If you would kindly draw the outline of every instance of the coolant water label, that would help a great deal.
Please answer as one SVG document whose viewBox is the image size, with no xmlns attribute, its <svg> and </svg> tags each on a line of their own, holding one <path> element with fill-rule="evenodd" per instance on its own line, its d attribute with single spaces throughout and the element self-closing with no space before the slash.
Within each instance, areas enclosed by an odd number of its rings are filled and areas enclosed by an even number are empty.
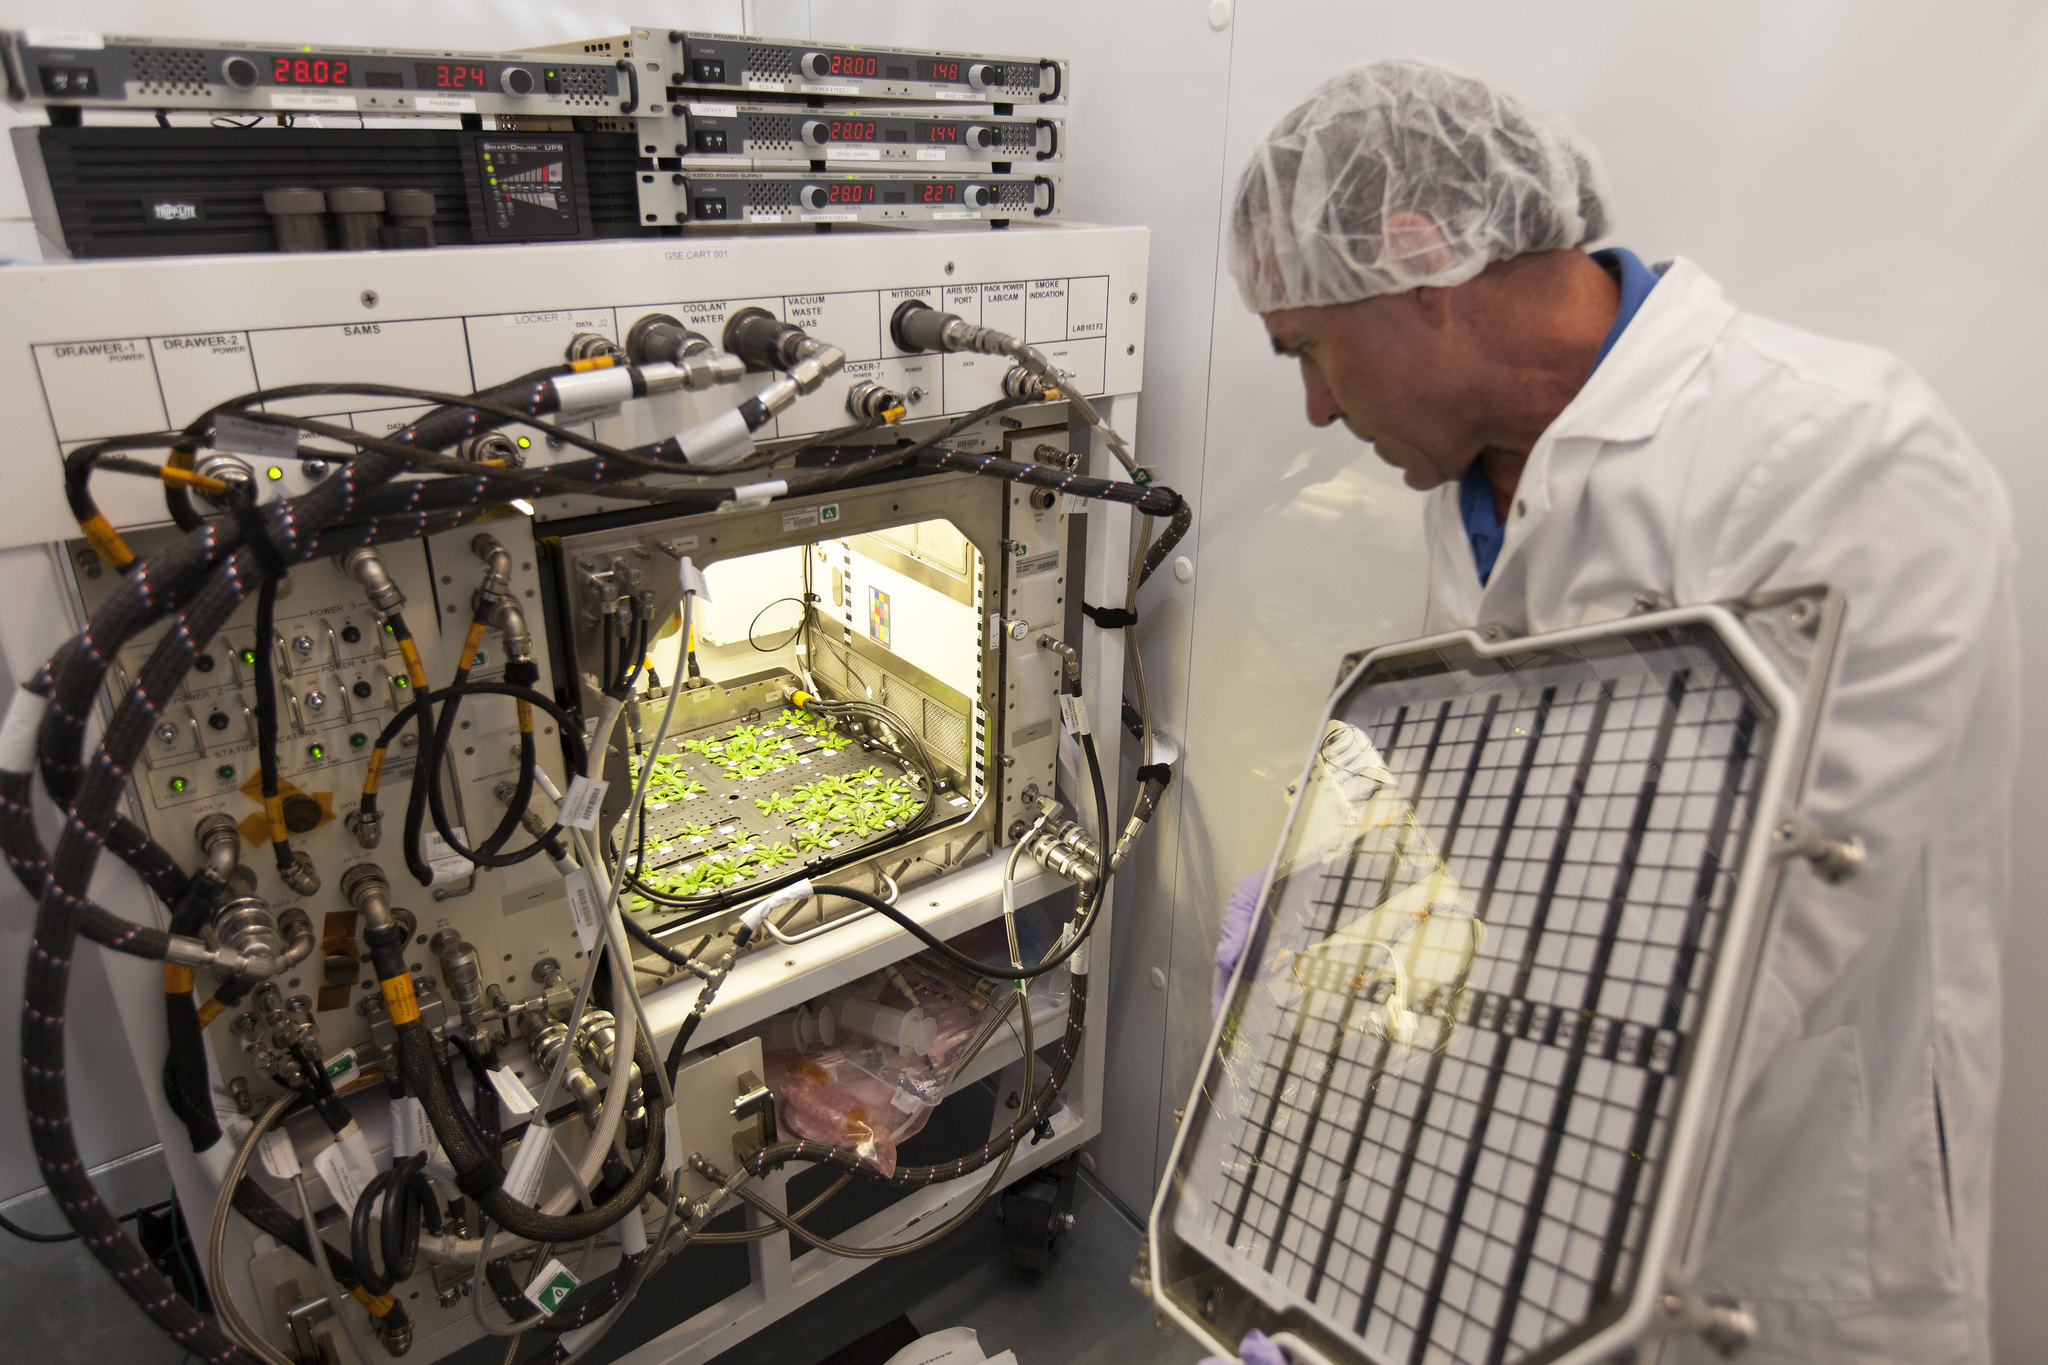
<svg viewBox="0 0 2048 1365">
<path fill-rule="evenodd" d="M 563 826 L 591 832 L 595 831 L 602 802 L 608 789 L 608 783 L 603 780 L 593 780 L 579 773 L 572 779 L 561 803 L 559 819 Z"/>
</svg>

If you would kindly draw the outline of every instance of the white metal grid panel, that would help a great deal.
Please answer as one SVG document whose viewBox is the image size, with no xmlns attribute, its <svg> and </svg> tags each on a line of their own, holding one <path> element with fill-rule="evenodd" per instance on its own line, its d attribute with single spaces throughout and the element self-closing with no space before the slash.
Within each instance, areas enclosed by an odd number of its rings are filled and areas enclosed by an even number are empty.
<svg viewBox="0 0 2048 1365">
<path fill-rule="evenodd" d="M 1615 1319 L 1635 1286 L 1677 1110 L 1776 721 L 1775 712 L 1705 629 L 1465 670 L 1443 659 L 1357 688 L 1334 711 L 1231 1003 L 1209 1087 L 1194 1113 L 1173 1207 L 1175 1233 L 1272 1309 L 1305 1316 L 1362 1360 L 1491 1365 L 1551 1356 Z"/>
</svg>

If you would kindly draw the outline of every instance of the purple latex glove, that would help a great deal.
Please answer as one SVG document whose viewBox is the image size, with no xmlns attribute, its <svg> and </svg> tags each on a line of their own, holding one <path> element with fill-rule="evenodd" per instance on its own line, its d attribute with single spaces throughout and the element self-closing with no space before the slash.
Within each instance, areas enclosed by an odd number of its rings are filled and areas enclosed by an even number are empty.
<svg viewBox="0 0 2048 1365">
<path fill-rule="evenodd" d="M 1245 949 L 1251 930 L 1256 906 L 1265 884 L 1266 871 L 1262 868 L 1247 875 L 1236 886 L 1227 903 L 1214 956 L 1215 970 L 1213 985 L 1212 1013 L 1221 1014 L 1229 981 Z"/>
<path fill-rule="evenodd" d="M 1283 1351 L 1260 1331 L 1254 1329 L 1247 1333 L 1240 1344 L 1240 1359 L 1243 1365 L 1291 1365 Z M 1199 1365 L 1234 1365 L 1233 1361 L 1226 1357 L 1207 1357 Z"/>
</svg>

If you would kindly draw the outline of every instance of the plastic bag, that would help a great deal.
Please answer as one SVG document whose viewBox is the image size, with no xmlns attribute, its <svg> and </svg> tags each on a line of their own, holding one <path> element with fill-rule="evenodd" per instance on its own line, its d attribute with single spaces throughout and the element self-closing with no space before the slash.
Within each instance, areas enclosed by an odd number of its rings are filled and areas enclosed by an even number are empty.
<svg viewBox="0 0 2048 1365">
<path fill-rule="evenodd" d="M 773 1019 L 763 1026 L 767 1084 L 776 1097 L 779 1125 L 802 1138 L 852 1148 L 884 1175 L 894 1174 L 898 1144 L 920 1131 L 963 1065 L 990 1039 L 1001 1009 L 907 961 L 862 978 L 810 1007 L 816 1015 L 829 1008 L 834 1022 L 831 1044 L 800 1052 L 781 1050 L 772 1045 L 800 1032 Z"/>
</svg>

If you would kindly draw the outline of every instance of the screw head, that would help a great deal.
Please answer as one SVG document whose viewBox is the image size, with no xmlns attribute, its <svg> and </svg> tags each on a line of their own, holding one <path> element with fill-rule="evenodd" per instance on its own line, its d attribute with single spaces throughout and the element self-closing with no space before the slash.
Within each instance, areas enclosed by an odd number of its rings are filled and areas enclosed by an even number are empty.
<svg viewBox="0 0 2048 1365">
<path fill-rule="evenodd" d="M 376 307 L 380 301 L 380 297 L 376 290 L 367 289 L 362 291 L 359 297 L 362 306 L 367 309 Z"/>
</svg>

